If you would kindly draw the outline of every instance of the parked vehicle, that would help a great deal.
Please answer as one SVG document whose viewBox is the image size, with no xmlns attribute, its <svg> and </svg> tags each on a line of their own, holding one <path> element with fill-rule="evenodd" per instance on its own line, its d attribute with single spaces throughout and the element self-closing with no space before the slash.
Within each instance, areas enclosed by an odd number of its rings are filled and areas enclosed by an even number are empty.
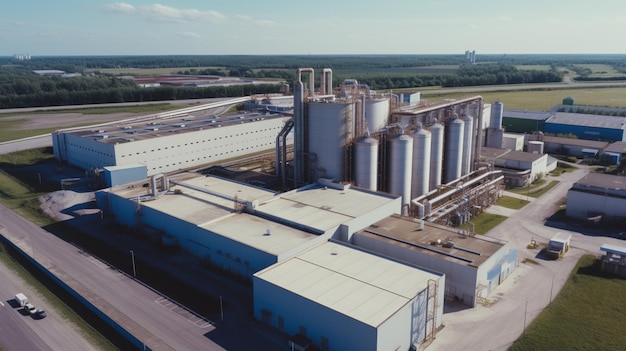
<svg viewBox="0 0 626 351">
<path fill-rule="evenodd" d="M 15 295 L 15 300 L 19 307 L 24 307 L 28 302 L 28 300 L 26 296 L 22 293 L 19 293 Z"/>
<path fill-rule="evenodd" d="M 562 258 L 565 253 L 569 250 L 570 246 L 571 234 L 565 233 L 558 233 L 550 240 L 547 247 L 546 252 L 547 257 L 557 259 Z"/>
<path fill-rule="evenodd" d="M 27 314 L 32 315 L 36 313 L 37 311 L 37 310 L 34 305 L 33 305 L 30 303 L 26 303 L 23 308 L 27 313 Z"/>
<path fill-rule="evenodd" d="M 42 319 L 46 317 L 47 315 L 45 311 L 45 310 L 40 309 L 36 311 L 34 315 L 37 319 Z"/>
</svg>

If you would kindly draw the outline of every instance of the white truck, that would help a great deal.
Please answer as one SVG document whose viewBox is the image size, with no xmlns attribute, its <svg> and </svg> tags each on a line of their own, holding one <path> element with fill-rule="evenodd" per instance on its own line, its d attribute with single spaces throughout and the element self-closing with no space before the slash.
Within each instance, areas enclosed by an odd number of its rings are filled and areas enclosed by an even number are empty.
<svg viewBox="0 0 626 351">
<path fill-rule="evenodd" d="M 546 256 L 549 258 L 558 259 L 563 257 L 563 255 L 570 249 L 571 234 L 565 233 L 558 233 L 550 240 L 546 249 Z"/>
<path fill-rule="evenodd" d="M 19 293 L 15 295 L 15 300 L 19 307 L 24 307 L 28 302 L 27 296 L 22 293 Z"/>
</svg>

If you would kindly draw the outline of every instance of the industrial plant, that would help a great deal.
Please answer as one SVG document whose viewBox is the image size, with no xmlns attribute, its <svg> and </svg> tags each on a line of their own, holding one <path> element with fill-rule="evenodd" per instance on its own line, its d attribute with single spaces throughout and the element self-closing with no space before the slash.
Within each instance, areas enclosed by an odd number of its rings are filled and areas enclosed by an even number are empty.
<svg viewBox="0 0 626 351">
<path fill-rule="evenodd" d="M 375 91 L 353 79 L 344 80 L 338 87 L 332 87 L 332 69 L 322 69 L 318 90 L 313 68 L 300 68 L 293 86 L 292 109 L 281 107 L 268 108 L 273 98 L 284 104 L 285 97 L 248 98 L 251 105 L 268 109 L 219 115 L 206 111 L 216 105 L 197 107 L 86 129 L 59 130 L 53 134 L 56 159 L 88 170 L 102 169 L 107 179 L 107 188 L 96 192 L 97 203 L 105 215 L 114 217 L 119 224 L 150 236 L 164 246 L 176 247 L 225 272 L 252 282 L 255 319 L 292 337 L 291 349 L 306 350 L 304 339 L 327 351 L 357 348 L 363 350 L 415 350 L 434 338 L 441 325 L 445 300 L 454 300 L 471 307 L 482 301 L 516 269 L 517 252 L 505 242 L 476 236 L 473 230 L 457 229 L 501 197 L 505 177 L 494 161 L 482 155 L 483 149 L 502 144 L 502 106 L 485 104 L 481 96 L 431 103 L 414 97 Z M 263 159 L 273 157 L 267 180 L 249 183 L 197 171 L 242 157 Z"/>
</svg>

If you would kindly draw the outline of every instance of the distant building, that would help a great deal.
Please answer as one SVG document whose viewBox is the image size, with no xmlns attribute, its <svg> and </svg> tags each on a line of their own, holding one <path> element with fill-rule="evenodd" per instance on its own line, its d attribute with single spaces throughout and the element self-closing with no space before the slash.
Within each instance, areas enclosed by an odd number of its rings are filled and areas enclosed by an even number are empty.
<svg viewBox="0 0 626 351">
<path fill-rule="evenodd" d="M 567 192 L 566 211 L 567 216 L 578 219 L 595 222 L 612 223 L 620 223 L 624 229 L 626 224 L 626 177 L 599 173 L 589 173 L 574 184 Z"/>
</svg>

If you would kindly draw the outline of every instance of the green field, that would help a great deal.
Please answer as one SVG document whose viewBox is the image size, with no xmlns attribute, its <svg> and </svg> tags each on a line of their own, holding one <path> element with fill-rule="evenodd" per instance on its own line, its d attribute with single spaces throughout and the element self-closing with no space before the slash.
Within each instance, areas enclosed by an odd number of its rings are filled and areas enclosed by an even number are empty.
<svg viewBox="0 0 626 351">
<path fill-rule="evenodd" d="M 524 335 L 514 342 L 509 351 L 544 350 L 571 350 L 575 351 L 600 350 L 626 350 L 626 300 L 623 295 L 626 290 L 626 279 L 619 279 L 615 277 L 602 275 L 599 271 L 595 256 L 583 256 L 572 272 L 568 280 L 554 300 L 526 329 Z"/>
<path fill-rule="evenodd" d="M 424 90 L 423 100 L 436 101 L 448 98 L 460 98 L 475 95 L 481 95 L 486 103 L 492 103 L 496 101 L 501 101 L 506 109 L 524 109 L 536 111 L 545 111 L 554 106 L 562 103 L 563 98 L 570 96 L 574 98 L 575 104 L 582 105 L 621 107 L 626 108 L 626 87 L 609 87 L 605 88 L 553 89 L 523 91 L 504 91 L 472 93 L 434 94 L 427 94 L 428 90 Z"/>
<path fill-rule="evenodd" d="M 604 64 L 574 64 L 573 66 L 587 69 L 591 71 L 590 77 L 607 78 L 624 76 L 624 73 L 621 73 L 614 68 L 613 66 Z"/>
</svg>

